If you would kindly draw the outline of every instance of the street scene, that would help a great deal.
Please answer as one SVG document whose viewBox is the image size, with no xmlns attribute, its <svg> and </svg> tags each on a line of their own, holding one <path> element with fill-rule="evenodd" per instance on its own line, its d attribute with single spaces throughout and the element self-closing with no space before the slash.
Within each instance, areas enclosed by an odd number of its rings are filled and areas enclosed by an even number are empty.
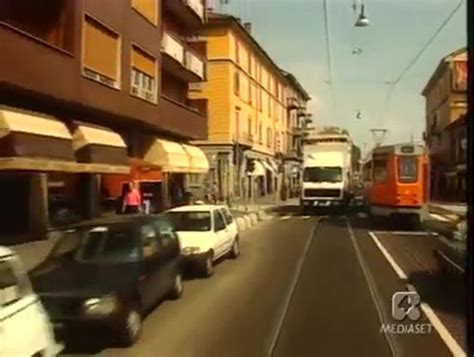
<svg viewBox="0 0 474 357">
<path fill-rule="evenodd" d="M 34 0 L 1 0 L 0 5 L 0 41 L 3 61 L 0 67 L 0 192 L 5 202 L 0 219 L 0 357 L 42 356 L 250 357 L 271 356 L 469 356 L 472 330 L 468 329 L 467 246 L 467 137 L 468 113 L 467 94 L 466 1 L 406 2 L 329 1 L 171 0 L 55 0 L 47 6 Z"/>
</svg>

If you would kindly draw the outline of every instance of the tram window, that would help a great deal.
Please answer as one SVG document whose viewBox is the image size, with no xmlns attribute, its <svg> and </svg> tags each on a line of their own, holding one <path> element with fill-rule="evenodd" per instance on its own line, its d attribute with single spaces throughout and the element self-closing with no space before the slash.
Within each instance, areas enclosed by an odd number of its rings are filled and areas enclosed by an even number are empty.
<svg viewBox="0 0 474 357">
<path fill-rule="evenodd" d="M 374 182 L 378 183 L 382 183 L 386 182 L 387 178 L 387 162 L 385 161 L 374 161 L 373 166 L 373 178 Z"/>
<path fill-rule="evenodd" d="M 398 181 L 402 183 L 412 183 L 417 182 L 418 178 L 418 158 L 413 156 L 403 156 L 398 158 Z"/>
</svg>

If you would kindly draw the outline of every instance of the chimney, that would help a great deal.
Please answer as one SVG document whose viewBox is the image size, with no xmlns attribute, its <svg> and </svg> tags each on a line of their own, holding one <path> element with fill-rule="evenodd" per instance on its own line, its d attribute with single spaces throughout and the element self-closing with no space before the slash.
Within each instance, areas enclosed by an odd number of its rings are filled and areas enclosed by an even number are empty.
<svg viewBox="0 0 474 357">
<path fill-rule="evenodd" d="M 253 25 L 249 22 L 246 22 L 243 24 L 246 31 L 251 34 L 252 26 Z"/>
</svg>

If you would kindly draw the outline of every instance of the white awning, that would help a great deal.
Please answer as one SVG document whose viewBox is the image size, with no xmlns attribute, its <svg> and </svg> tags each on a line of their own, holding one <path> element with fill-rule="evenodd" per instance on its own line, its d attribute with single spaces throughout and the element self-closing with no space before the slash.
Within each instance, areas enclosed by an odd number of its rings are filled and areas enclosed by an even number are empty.
<svg viewBox="0 0 474 357">
<path fill-rule="evenodd" d="M 209 170 L 209 163 L 207 158 L 203 151 L 199 147 L 190 145 L 183 144 L 183 146 L 190 159 L 191 171 L 189 172 L 196 173 L 207 173 Z"/>
<path fill-rule="evenodd" d="M 268 170 L 273 173 L 275 173 L 274 169 L 273 168 L 266 160 L 262 160 L 261 162 L 263 166 L 266 170 Z"/>
<path fill-rule="evenodd" d="M 161 167 L 162 172 L 188 173 L 191 169 L 190 159 L 184 148 L 181 144 L 174 142 L 161 139 L 155 139 L 155 140 L 146 153 L 143 159 L 155 165 Z"/>
<path fill-rule="evenodd" d="M 17 132 L 44 136 L 70 140 L 73 138 L 65 124 L 51 117 L 42 114 L 30 113 L 19 111 L 9 110 L 4 108 L 0 108 L 0 138 L 8 135 L 13 132 Z"/>
<path fill-rule="evenodd" d="M 261 161 L 259 160 L 254 160 L 254 170 L 252 173 L 248 173 L 252 176 L 265 176 L 265 169 Z"/>
<path fill-rule="evenodd" d="M 85 146 L 90 145 L 97 145 L 115 147 L 122 148 L 126 148 L 126 144 L 120 135 L 108 129 L 104 128 L 100 128 L 92 126 L 80 124 L 76 129 L 73 135 L 73 144 L 74 150 L 78 150 Z"/>
<path fill-rule="evenodd" d="M 275 161 L 275 160 L 268 158 L 270 159 L 267 159 L 268 162 L 272 169 L 275 173 L 278 173 L 279 169 L 278 165 Z"/>
</svg>

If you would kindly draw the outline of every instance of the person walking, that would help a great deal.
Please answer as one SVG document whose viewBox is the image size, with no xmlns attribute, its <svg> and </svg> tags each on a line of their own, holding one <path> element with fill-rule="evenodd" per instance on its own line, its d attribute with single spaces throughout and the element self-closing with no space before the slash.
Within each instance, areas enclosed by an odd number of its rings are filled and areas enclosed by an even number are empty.
<svg viewBox="0 0 474 357">
<path fill-rule="evenodd" d="M 141 212 L 142 200 L 141 195 L 134 182 L 130 182 L 128 186 L 128 190 L 124 196 L 122 209 L 122 213 L 129 214 L 135 214 Z"/>
</svg>

